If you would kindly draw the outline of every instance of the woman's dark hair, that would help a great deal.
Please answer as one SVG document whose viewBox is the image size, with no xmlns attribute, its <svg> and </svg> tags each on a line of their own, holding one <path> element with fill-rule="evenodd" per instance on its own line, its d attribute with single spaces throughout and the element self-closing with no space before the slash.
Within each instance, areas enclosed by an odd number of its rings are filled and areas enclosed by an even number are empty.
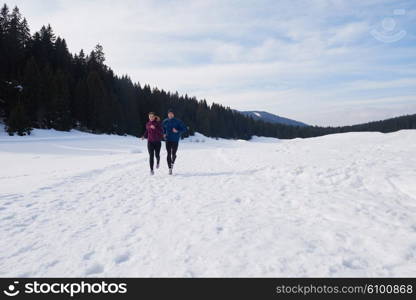
<svg viewBox="0 0 416 300">
<path fill-rule="evenodd" d="M 155 112 L 149 112 L 148 115 L 156 115 Z"/>
</svg>

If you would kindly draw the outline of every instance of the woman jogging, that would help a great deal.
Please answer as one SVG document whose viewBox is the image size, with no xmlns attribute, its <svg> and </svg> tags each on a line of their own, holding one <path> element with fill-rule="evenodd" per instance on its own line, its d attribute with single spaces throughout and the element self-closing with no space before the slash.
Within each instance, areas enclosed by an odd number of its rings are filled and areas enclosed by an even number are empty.
<svg viewBox="0 0 416 300">
<path fill-rule="evenodd" d="M 161 142 L 163 139 L 163 129 L 160 120 L 161 120 L 154 112 L 150 112 L 148 116 L 149 120 L 146 125 L 146 130 L 142 139 L 147 138 L 148 142 L 147 144 L 148 148 L 149 156 L 150 156 L 149 160 L 151 175 L 154 175 L 154 158 L 156 155 L 156 168 L 159 168 L 160 162 L 160 158 Z"/>
</svg>

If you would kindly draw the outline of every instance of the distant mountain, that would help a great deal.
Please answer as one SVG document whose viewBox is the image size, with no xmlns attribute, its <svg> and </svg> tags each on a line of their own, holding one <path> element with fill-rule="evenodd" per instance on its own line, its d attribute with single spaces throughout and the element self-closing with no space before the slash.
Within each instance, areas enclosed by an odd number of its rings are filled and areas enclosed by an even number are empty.
<svg viewBox="0 0 416 300">
<path fill-rule="evenodd" d="M 301 122 L 286 118 L 273 114 L 263 111 L 240 111 L 240 113 L 253 118 L 255 120 L 260 120 L 271 123 L 276 123 L 295 126 L 299 126 L 304 127 L 310 125 Z"/>
</svg>

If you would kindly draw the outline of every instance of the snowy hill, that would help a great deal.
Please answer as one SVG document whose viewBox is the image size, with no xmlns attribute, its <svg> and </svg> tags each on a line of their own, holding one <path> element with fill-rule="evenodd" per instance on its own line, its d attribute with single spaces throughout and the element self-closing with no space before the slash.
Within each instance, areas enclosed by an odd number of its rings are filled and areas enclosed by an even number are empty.
<svg viewBox="0 0 416 300">
<path fill-rule="evenodd" d="M 162 165 L 154 177 L 149 176 L 146 143 L 133 137 L 94 135 L 74 131 L 67 133 L 35 129 L 33 135 L 24 137 L 0 136 L 0 165 L 0 277 L 30 276 L 72 276 L 190 276 L 414 276 L 416 268 L 416 170 L 416 131 L 409 130 L 389 134 L 371 133 L 347 133 L 308 139 L 283 140 L 255 137 L 250 141 L 214 140 L 198 135 L 181 142 L 174 176 L 167 176 L 165 151 L 162 147 Z"/>
<path fill-rule="evenodd" d="M 256 120 L 262 120 L 266 122 L 272 123 L 276 123 L 288 125 L 299 126 L 310 126 L 306 124 L 301 122 L 286 118 L 273 114 L 263 111 L 241 111 L 241 113 L 247 116 L 249 116 Z"/>
</svg>

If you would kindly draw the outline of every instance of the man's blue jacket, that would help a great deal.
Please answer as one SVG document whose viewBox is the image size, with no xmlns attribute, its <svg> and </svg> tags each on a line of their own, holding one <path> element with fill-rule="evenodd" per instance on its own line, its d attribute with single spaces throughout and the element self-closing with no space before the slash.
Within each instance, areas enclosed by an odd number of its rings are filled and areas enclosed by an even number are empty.
<svg viewBox="0 0 416 300">
<path fill-rule="evenodd" d="M 166 136 L 166 141 L 177 142 L 179 142 L 181 135 L 187 131 L 187 129 L 183 122 L 181 120 L 174 118 L 170 119 L 168 118 L 163 121 L 163 129 L 164 133 Z M 178 131 L 177 133 L 173 132 L 174 127 Z"/>
</svg>

